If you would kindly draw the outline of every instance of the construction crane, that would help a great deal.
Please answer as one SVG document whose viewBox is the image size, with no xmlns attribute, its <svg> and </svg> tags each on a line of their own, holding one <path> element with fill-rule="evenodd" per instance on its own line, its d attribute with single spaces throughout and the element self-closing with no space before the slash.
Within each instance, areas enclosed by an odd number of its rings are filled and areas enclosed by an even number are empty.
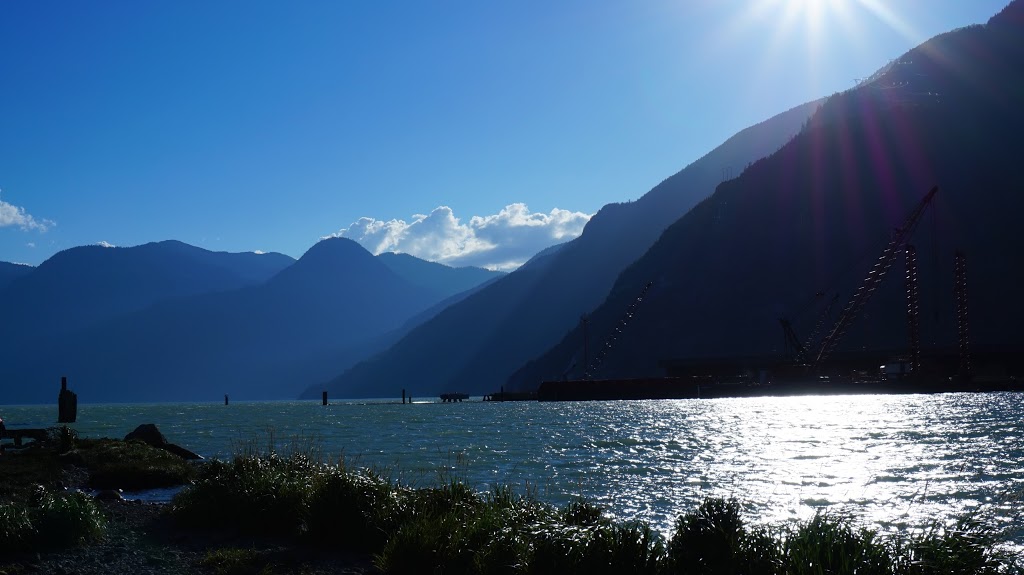
<svg viewBox="0 0 1024 575">
<path fill-rule="evenodd" d="M 840 298 L 837 292 L 820 313 L 810 336 L 802 344 L 790 322 L 787 318 L 779 318 L 778 320 L 783 330 L 786 356 L 798 364 L 804 364 L 807 360 L 808 350 L 812 349 L 828 319 L 831 315 L 831 311 Z M 818 292 L 817 297 L 824 296 L 823 292 Z"/>
<path fill-rule="evenodd" d="M 820 314 L 812 332 L 804 344 L 804 349 L 809 350 L 814 346 L 831 315 L 833 309 L 839 301 L 839 294 L 836 293 Z M 802 361 L 806 361 L 806 350 L 805 355 L 799 359 Z"/>
<path fill-rule="evenodd" d="M 933 187 L 924 197 L 906 219 L 900 227 L 896 229 L 890 241 L 868 274 L 842 311 L 834 325 L 824 338 L 813 360 L 812 367 L 817 368 L 826 361 L 853 322 L 874 293 L 900 253 L 904 251 L 903 247 L 906 241 L 911 237 L 925 210 L 938 191 L 938 187 Z"/>
<path fill-rule="evenodd" d="M 789 320 L 785 318 L 779 318 L 778 320 L 784 332 L 785 351 L 786 355 L 791 357 L 796 363 L 801 363 L 805 360 L 806 354 L 806 349 L 797 336 Z"/>
</svg>

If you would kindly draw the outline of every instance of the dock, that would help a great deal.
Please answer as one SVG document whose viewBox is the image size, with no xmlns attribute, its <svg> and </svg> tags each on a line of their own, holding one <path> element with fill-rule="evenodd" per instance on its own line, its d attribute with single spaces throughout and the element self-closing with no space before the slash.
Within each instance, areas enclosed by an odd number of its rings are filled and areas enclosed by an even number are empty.
<svg viewBox="0 0 1024 575">
<path fill-rule="evenodd" d="M 797 380 L 762 383 L 750 381 L 716 381 L 703 378 L 673 378 L 551 381 L 541 383 L 537 396 L 538 401 L 587 401 L 618 400 L 776 397 L 822 395 L 923 394 L 969 392 L 1024 392 L 1024 379 L 1010 378 L 960 380 L 956 378 L 914 379 L 806 378 Z"/>
<path fill-rule="evenodd" d="M 25 439 L 30 439 L 37 443 L 41 443 L 47 439 L 47 429 L 34 429 L 30 428 L 18 429 L 13 429 L 5 428 L 0 431 L 0 442 L 4 439 L 12 439 L 14 447 L 19 448 L 23 447 L 23 443 Z"/>
</svg>

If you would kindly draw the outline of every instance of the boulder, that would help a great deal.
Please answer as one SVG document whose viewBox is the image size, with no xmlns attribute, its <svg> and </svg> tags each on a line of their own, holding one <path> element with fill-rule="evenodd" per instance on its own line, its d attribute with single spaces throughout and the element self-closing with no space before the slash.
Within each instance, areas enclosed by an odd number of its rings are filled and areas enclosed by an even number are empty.
<svg viewBox="0 0 1024 575">
<path fill-rule="evenodd" d="M 161 448 L 184 459 L 189 460 L 200 460 L 204 458 L 200 455 L 195 453 L 187 449 L 172 443 L 168 443 Z"/>
<path fill-rule="evenodd" d="M 168 442 L 166 438 L 159 430 L 155 424 L 142 424 L 124 437 L 124 441 L 137 440 L 141 441 L 153 447 L 159 448 L 183 458 L 187 460 L 198 460 L 203 459 L 201 456 L 187 449 Z"/>
<path fill-rule="evenodd" d="M 142 424 L 124 437 L 124 441 L 139 440 L 151 446 L 159 448 L 164 448 L 168 443 L 167 439 L 159 430 L 155 424 Z"/>
</svg>

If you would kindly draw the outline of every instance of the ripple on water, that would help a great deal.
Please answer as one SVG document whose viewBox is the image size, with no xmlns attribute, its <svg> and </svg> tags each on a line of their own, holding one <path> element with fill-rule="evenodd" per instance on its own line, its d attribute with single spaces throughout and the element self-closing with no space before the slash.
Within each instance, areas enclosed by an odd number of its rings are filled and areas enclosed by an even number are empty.
<svg viewBox="0 0 1024 575">
<path fill-rule="evenodd" d="M 1024 411 L 1024 394 L 907 395 L 572 403 L 481 403 L 408 405 L 392 402 L 335 402 L 325 408 L 317 402 L 240 402 L 232 403 L 80 405 L 77 431 L 88 437 L 122 437 L 140 423 L 156 423 L 169 439 L 209 457 L 225 457 L 249 449 L 313 449 L 327 458 L 381 469 L 420 484 L 436 480 L 440 473 L 456 474 L 478 489 L 502 483 L 536 491 L 542 497 L 559 505 L 581 495 L 603 504 L 615 517 L 646 520 L 667 533 L 679 513 L 693 509 L 705 496 L 734 496 L 743 501 L 747 515 L 759 521 L 785 521 L 808 517 L 821 507 L 837 507 L 885 530 L 919 529 L 979 509 L 986 509 L 1012 540 L 1024 545 L 1024 521 L 1015 510 L 1024 495 L 1024 435 L 1019 414 Z M 53 406 L 12 406 L 0 408 L 0 413 L 11 427 L 44 427 L 53 423 Z"/>
</svg>

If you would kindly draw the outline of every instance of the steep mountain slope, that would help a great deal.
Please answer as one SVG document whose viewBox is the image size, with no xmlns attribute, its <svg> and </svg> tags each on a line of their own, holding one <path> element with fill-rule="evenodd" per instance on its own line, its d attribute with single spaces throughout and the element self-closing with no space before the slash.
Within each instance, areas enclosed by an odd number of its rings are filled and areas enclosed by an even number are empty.
<svg viewBox="0 0 1024 575">
<path fill-rule="evenodd" d="M 923 342 L 934 348 L 955 343 L 951 267 L 955 248 L 968 253 L 972 339 L 977 347 L 1024 346 L 1024 338 L 1011 318 L 1024 317 L 1024 304 L 1014 288 L 1024 277 L 1018 261 L 1024 242 L 1015 229 L 1024 207 L 1024 176 L 1018 166 L 1024 150 L 1020 135 L 1024 129 L 1024 8 L 1019 0 L 987 24 L 940 35 L 906 54 L 868 84 L 828 99 L 803 132 L 778 152 L 752 165 L 737 179 L 720 184 L 715 194 L 669 228 L 651 250 L 620 276 L 606 301 L 591 315 L 591 346 L 600 347 L 648 281 L 654 283 L 594 377 L 660 376 L 662 359 L 782 354 L 782 338 L 777 318 L 791 315 L 801 333 L 808 334 L 827 293 L 849 298 L 892 232 L 932 186 L 941 188 L 915 236 L 921 277 Z M 840 347 L 847 350 L 906 348 L 907 335 L 901 263 L 897 265 Z M 583 334 L 575 329 L 558 345 L 516 373 L 507 385 L 529 389 L 543 379 L 560 377 L 562 367 L 582 348 Z"/>
<path fill-rule="evenodd" d="M 382 253 L 376 257 L 400 277 L 413 284 L 436 292 L 441 297 L 447 298 L 475 288 L 483 284 L 506 275 L 505 273 L 474 267 L 453 268 L 442 264 L 426 261 L 407 254 L 393 253 Z"/>
<path fill-rule="evenodd" d="M 665 227 L 711 193 L 721 180 L 723 168 L 743 166 L 777 149 L 795 134 L 818 105 L 810 102 L 743 131 L 674 176 L 668 178 L 635 203 L 605 205 L 587 225 L 582 235 L 549 255 L 506 276 L 446 310 L 413 331 L 385 353 L 346 372 L 328 385 L 333 396 L 380 395 L 379 382 L 401 381 L 406 388 L 420 396 L 450 389 L 478 393 L 496 390 L 514 370 L 558 341 L 580 319 L 580 315 L 602 302 L 618 273 L 648 249 Z"/>
<path fill-rule="evenodd" d="M 0 262 L 0 291 L 15 280 L 31 273 L 35 269 L 31 266 L 5 262 Z"/>
<path fill-rule="evenodd" d="M 52 337 L 0 366 L 0 379 L 17 383 L 6 393 L 10 400 L 36 401 L 49 398 L 60 375 L 69 375 L 82 401 L 214 400 L 226 392 L 239 399 L 294 398 L 309 382 L 326 380 L 340 362 L 352 362 L 377 349 L 375 341 L 439 300 L 436 293 L 405 281 L 352 240 L 337 238 L 316 243 L 303 257 L 262 284 L 239 289 L 164 300 L 152 306 L 73 333 Z"/>
<path fill-rule="evenodd" d="M 265 281 L 294 262 L 289 256 L 273 253 L 264 254 L 213 252 L 175 241 L 165 241 L 126 248 L 110 248 L 98 246 L 84 246 L 63 250 L 1 290 L 0 299 L 12 305 L 5 312 L 5 329 L 0 331 L 0 344 L 30 343 L 36 337 L 70 332 L 130 312 L 143 309 L 164 299 L 235 289 Z"/>
</svg>

